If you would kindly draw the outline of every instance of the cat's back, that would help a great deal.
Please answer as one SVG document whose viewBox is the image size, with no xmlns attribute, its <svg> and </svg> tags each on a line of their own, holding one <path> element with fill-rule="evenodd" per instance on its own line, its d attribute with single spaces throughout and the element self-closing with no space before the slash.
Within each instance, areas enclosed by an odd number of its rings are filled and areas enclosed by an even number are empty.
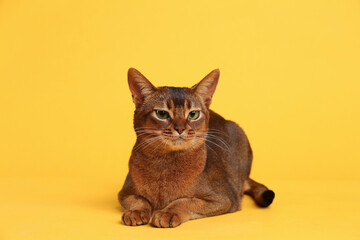
<svg viewBox="0 0 360 240">
<path fill-rule="evenodd" d="M 243 141 L 247 142 L 247 138 L 244 131 L 243 130 L 238 124 L 230 120 L 227 120 L 212 110 L 209 110 L 210 119 L 209 122 L 209 133 L 219 133 L 216 135 L 222 136 L 221 138 L 227 141 L 230 141 L 230 143 L 234 143 L 234 139 L 236 141 Z"/>
<path fill-rule="evenodd" d="M 248 176 L 250 172 L 250 168 L 252 160 L 252 151 L 247 137 L 243 129 L 235 122 L 228 120 L 210 109 L 209 132 L 207 142 L 208 151 L 207 151 L 209 163 L 215 165 L 216 168 L 220 168 L 225 171 L 228 179 L 236 185 L 239 185 L 242 177 Z"/>
<path fill-rule="evenodd" d="M 218 140 L 213 143 L 219 145 L 218 148 L 222 149 L 225 155 L 221 157 L 226 157 L 226 153 L 230 154 L 231 157 L 252 158 L 252 154 L 250 145 L 247 137 L 243 129 L 236 123 L 232 121 L 227 120 L 220 115 L 210 109 L 209 132 L 209 143 L 213 140 Z"/>
<path fill-rule="evenodd" d="M 206 168 L 204 172 L 204 176 L 209 184 L 211 189 L 214 189 L 231 200 L 232 204 L 229 213 L 241 209 L 241 198 L 242 188 L 244 181 L 249 174 L 251 162 L 251 149 L 244 131 L 235 122 L 227 120 L 215 112 L 210 109 L 210 114 L 208 134 L 206 143 L 207 149 L 207 161 Z"/>
</svg>

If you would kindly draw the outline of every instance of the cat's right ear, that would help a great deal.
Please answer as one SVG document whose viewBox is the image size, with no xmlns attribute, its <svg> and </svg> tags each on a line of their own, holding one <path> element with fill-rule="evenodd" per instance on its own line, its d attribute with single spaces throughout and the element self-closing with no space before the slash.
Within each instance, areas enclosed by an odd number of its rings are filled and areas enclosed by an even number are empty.
<svg viewBox="0 0 360 240">
<path fill-rule="evenodd" d="M 134 68 L 130 68 L 128 71 L 128 83 L 132 96 L 134 104 L 135 102 L 136 108 L 140 107 L 143 103 L 146 97 L 147 97 L 153 93 L 157 90 L 155 86 L 152 85 L 150 81 L 137 70 Z"/>
</svg>

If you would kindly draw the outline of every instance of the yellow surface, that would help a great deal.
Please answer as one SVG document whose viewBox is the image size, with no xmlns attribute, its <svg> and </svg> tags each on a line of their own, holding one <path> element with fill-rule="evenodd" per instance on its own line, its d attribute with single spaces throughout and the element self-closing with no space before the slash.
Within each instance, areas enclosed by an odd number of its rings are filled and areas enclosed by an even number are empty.
<svg viewBox="0 0 360 240">
<path fill-rule="evenodd" d="M 360 178 L 359 174 L 360 164 L 360 96 L 360 1 L 178 1 L 79 1 L 69 0 L 37 1 L 18 1 L 2 0 L 0 7 L 0 239 L 188 239 L 360 239 Z M 221 71 L 220 81 L 211 107 L 223 116 L 239 123 L 249 136 L 255 156 L 252 174 L 254 178 L 266 184 L 277 192 L 274 204 L 268 209 L 258 209 L 250 198 L 245 198 L 242 212 L 188 222 L 175 229 L 156 229 L 149 227 L 127 227 L 120 224 L 121 212 L 115 196 L 123 183 L 127 170 L 127 163 L 135 137 L 132 133 L 132 113 L 134 108 L 127 85 L 126 72 L 129 67 L 136 67 L 157 85 L 191 86 L 213 69 L 219 67 Z"/>
</svg>

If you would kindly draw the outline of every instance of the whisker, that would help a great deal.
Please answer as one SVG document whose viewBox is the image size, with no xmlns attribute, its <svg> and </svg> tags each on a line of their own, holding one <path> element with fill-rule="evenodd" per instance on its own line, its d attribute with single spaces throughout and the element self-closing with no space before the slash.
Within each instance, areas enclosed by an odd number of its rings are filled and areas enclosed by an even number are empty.
<svg viewBox="0 0 360 240">
<path fill-rule="evenodd" d="M 205 142 L 206 146 L 211 150 L 218 156 L 217 152 L 208 144 Z"/>
<path fill-rule="evenodd" d="M 230 146 L 225 140 L 220 137 L 214 135 L 208 134 L 207 133 L 207 137 L 211 138 L 212 139 L 217 140 L 223 144 L 228 150 L 230 150 Z"/>
<path fill-rule="evenodd" d="M 135 134 L 137 135 L 137 137 L 148 134 L 151 135 L 157 135 L 161 132 L 159 130 L 151 129 L 148 129 L 144 130 L 135 130 L 135 131 L 128 134 L 128 135 Z"/>
<path fill-rule="evenodd" d="M 225 149 L 225 148 L 218 144 L 213 141 L 212 141 L 207 138 L 206 139 L 201 137 L 197 137 L 201 139 L 202 138 L 204 140 L 208 141 L 208 142 L 213 144 L 220 148 L 221 149 L 229 154 L 230 154 L 230 150 L 229 149 Z"/>
<path fill-rule="evenodd" d="M 133 151 L 136 151 L 141 149 L 145 149 L 146 147 L 150 145 L 155 141 L 163 137 L 161 136 L 156 136 L 158 137 L 154 137 L 147 139 L 146 140 L 135 147 L 134 147 Z"/>
<path fill-rule="evenodd" d="M 139 134 L 136 136 L 138 137 L 145 135 L 156 136 L 160 133 L 158 132 L 143 132 Z"/>
<path fill-rule="evenodd" d="M 156 142 L 158 139 L 153 139 L 150 141 L 148 141 L 144 143 L 135 149 L 133 150 L 135 151 L 144 150 L 148 147 L 152 145 L 152 143 Z"/>
<path fill-rule="evenodd" d="M 169 141 L 165 139 L 159 139 L 161 140 L 165 140 L 163 141 L 154 148 L 153 151 L 152 150 L 150 154 L 153 153 L 161 144 L 161 146 L 165 144 L 165 142 Z"/>
<path fill-rule="evenodd" d="M 203 142 L 204 142 L 208 149 L 212 150 L 217 156 L 218 156 L 217 152 L 208 144 L 207 145 L 206 139 L 202 139 L 201 137 L 202 140 L 197 139 L 195 138 L 194 140 L 202 143 Z"/>
<path fill-rule="evenodd" d="M 230 150 L 230 146 L 229 145 L 226 141 L 219 136 L 209 133 L 204 134 L 206 133 L 202 134 L 198 134 L 198 135 L 208 137 L 206 138 L 210 138 L 214 140 L 218 140 L 221 143 L 229 150 Z"/>
<path fill-rule="evenodd" d="M 223 133 L 225 132 L 217 129 L 205 129 L 206 132 L 215 133 L 221 134 L 227 137 L 229 137 L 229 135 L 225 133 Z"/>
</svg>

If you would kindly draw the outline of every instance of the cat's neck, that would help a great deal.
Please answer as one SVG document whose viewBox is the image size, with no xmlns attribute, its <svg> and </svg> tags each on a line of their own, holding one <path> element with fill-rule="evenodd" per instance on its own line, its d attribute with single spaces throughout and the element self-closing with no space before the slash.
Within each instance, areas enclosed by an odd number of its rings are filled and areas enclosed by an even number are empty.
<svg viewBox="0 0 360 240">
<path fill-rule="evenodd" d="M 150 167 L 161 168 L 165 168 L 171 166 L 180 164 L 183 165 L 189 165 L 189 167 L 194 164 L 205 164 L 206 160 L 207 150 L 205 144 L 204 144 L 195 149 L 189 149 L 174 151 L 168 151 L 160 150 L 156 149 L 155 151 L 151 150 L 133 150 L 132 155 L 130 161 L 134 163 L 141 163 L 141 165 L 146 164 Z"/>
</svg>

